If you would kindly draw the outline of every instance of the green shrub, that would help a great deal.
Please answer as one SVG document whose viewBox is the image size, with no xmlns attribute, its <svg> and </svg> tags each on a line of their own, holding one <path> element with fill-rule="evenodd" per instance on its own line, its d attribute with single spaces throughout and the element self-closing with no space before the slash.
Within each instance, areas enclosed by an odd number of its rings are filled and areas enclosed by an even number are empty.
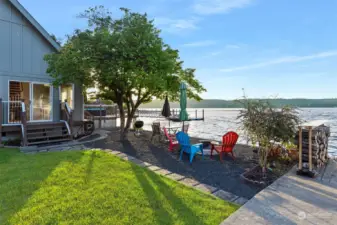
<svg viewBox="0 0 337 225">
<path fill-rule="evenodd" d="M 276 143 L 290 142 L 294 138 L 299 120 L 298 114 L 295 108 L 287 106 L 277 109 L 272 106 L 268 100 L 252 100 L 245 97 L 243 98 L 245 99 L 237 101 L 242 104 L 243 108 L 240 112 L 238 118 L 242 123 L 242 129 L 245 134 L 253 144 L 259 146 L 259 163 L 264 174 L 266 171 L 267 162 L 269 152 Z"/>
</svg>

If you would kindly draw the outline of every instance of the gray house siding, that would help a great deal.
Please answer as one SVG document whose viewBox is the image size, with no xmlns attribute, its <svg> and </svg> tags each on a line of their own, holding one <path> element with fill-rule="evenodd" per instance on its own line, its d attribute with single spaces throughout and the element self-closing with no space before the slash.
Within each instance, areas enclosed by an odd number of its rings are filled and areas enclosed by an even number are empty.
<svg viewBox="0 0 337 225">
<path fill-rule="evenodd" d="M 25 17 L 22 13 L 18 11 L 16 7 L 8 0 L 0 0 L 0 97 L 4 100 L 8 100 L 8 84 L 10 80 L 16 81 L 37 82 L 51 83 L 52 81 L 51 77 L 46 72 L 47 64 L 43 59 L 45 54 L 46 54 L 56 51 L 55 46 L 52 45 Z M 59 92 L 58 88 L 53 88 L 53 120 L 56 121 L 60 119 L 60 105 Z M 83 101 L 80 101 L 80 97 L 75 88 L 75 102 L 76 106 L 75 110 L 78 115 L 83 113 Z M 19 4 L 16 0 L 15 4 Z M 80 116 L 76 116 L 77 119 Z"/>
</svg>

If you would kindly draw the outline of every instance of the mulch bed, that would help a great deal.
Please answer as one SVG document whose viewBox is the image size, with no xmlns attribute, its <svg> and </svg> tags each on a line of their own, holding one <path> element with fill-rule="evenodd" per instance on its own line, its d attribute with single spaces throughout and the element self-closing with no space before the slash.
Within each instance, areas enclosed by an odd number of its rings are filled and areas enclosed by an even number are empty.
<svg viewBox="0 0 337 225">
<path fill-rule="evenodd" d="M 143 131 L 141 137 L 135 137 L 133 132 L 130 132 L 126 141 L 119 141 L 119 134 L 118 130 L 113 130 L 111 136 L 106 140 L 98 141 L 91 144 L 86 144 L 87 147 L 117 150 L 137 158 L 141 160 L 187 177 L 192 178 L 198 181 L 224 190 L 232 193 L 238 196 L 250 199 L 261 190 L 265 187 L 245 182 L 240 176 L 241 174 L 253 168 L 257 165 L 256 154 L 253 152 L 251 147 L 243 145 L 236 145 L 234 152 L 236 159 L 234 160 L 228 156 L 224 157 L 224 163 L 221 163 L 218 155 L 215 155 L 211 160 L 209 156 L 205 156 L 203 160 L 200 154 L 195 157 L 192 164 L 189 163 L 188 155 L 184 155 L 183 160 L 179 160 L 179 151 L 169 152 L 168 149 L 168 144 L 160 142 L 150 142 L 151 136 L 151 132 Z M 191 143 L 198 143 L 201 138 L 191 138 Z"/>
<path fill-rule="evenodd" d="M 272 183 L 281 176 L 283 175 L 291 169 L 295 164 L 293 163 L 285 163 L 280 161 L 276 161 L 274 162 L 278 165 L 274 168 L 269 168 L 267 169 L 265 174 L 262 173 L 262 168 L 258 165 L 247 171 L 241 175 L 241 178 L 245 181 L 253 184 L 262 186 L 263 187 L 270 185 Z"/>
</svg>

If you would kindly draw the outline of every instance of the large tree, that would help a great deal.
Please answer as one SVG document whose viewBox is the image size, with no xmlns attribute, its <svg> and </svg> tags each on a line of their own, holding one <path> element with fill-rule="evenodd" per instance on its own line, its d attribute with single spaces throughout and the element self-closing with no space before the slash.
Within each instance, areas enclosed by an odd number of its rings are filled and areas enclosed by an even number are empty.
<svg viewBox="0 0 337 225">
<path fill-rule="evenodd" d="M 154 98 L 163 99 L 167 94 L 173 101 L 178 99 L 180 82 L 186 82 L 188 97 L 200 100 L 199 94 L 205 90 L 194 75 L 195 69 L 183 68 L 183 63 L 179 57 L 179 52 L 166 44 L 160 36 L 160 32 L 148 18 L 146 14 L 133 13 L 124 8 L 120 8 L 123 14 L 120 19 L 113 19 L 110 12 L 100 5 L 100 7 L 90 8 L 79 16 L 88 20 L 88 28 L 84 30 L 77 30 L 71 35 L 58 53 L 46 55 L 45 59 L 49 66 L 47 71 L 55 80 L 55 85 L 66 83 L 76 83 L 81 85 L 85 88 L 95 85 L 99 88 L 101 97 L 114 102 L 118 105 L 121 119 L 121 139 L 125 138 L 137 109 L 141 104 L 149 102 Z"/>
</svg>

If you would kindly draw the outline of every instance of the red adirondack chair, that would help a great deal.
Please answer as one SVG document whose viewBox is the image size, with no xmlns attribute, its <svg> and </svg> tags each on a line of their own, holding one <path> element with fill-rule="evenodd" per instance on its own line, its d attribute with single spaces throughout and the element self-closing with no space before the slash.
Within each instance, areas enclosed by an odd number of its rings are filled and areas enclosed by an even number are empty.
<svg viewBox="0 0 337 225">
<path fill-rule="evenodd" d="M 178 141 L 176 139 L 175 135 L 170 135 L 165 127 L 163 128 L 164 132 L 165 135 L 169 141 L 169 151 L 171 151 L 172 152 L 174 148 L 175 147 L 179 145 Z"/>
<path fill-rule="evenodd" d="M 222 139 L 222 144 L 217 145 L 213 144 L 212 143 L 211 152 L 211 159 L 213 155 L 213 150 L 217 151 L 220 156 L 220 161 L 223 162 L 223 153 L 227 154 L 230 153 L 233 159 L 235 159 L 234 152 L 233 154 L 233 149 L 237 141 L 239 136 L 237 133 L 233 132 L 229 132 L 225 134 Z"/>
</svg>

